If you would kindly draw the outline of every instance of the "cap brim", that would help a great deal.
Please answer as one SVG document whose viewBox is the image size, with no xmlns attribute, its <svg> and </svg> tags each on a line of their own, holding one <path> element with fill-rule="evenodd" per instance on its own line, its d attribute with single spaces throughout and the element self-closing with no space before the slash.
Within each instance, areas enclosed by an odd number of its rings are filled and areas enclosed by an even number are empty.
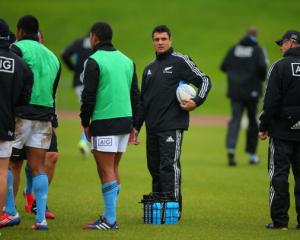
<svg viewBox="0 0 300 240">
<path fill-rule="evenodd" d="M 280 39 L 274 42 L 279 46 L 281 46 L 283 41 L 283 39 Z"/>
</svg>

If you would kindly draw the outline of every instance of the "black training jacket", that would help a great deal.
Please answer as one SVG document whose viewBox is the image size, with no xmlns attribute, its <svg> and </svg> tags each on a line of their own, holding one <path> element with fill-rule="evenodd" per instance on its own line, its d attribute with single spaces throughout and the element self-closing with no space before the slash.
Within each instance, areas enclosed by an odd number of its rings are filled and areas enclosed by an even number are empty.
<svg viewBox="0 0 300 240">
<path fill-rule="evenodd" d="M 204 102 L 208 94 L 211 87 L 211 82 L 208 76 L 201 71 L 188 56 L 174 51 L 171 47 L 167 52 L 156 56 L 156 59 L 144 69 L 141 90 L 141 104 L 139 113 L 137 117 L 137 123 L 136 128 L 139 131 L 144 121 L 145 121 L 147 131 L 152 132 L 160 132 L 170 130 L 181 129 L 185 130 L 188 129 L 189 123 L 189 112 L 182 110 L 176 97 L 176 90 L 181 80 L 194 85 L 198 88 L 197 96 L 193 99 L 199 107 Z"/>
<path fill-rule="evenodd" d="M 20 117 L 20 118 L 32 120 L 47 121 L 51 121 L 54 128 L 58 126 L 57 116 L 55 110 L 55 105 L 56 92 L 61 72 L 61 64 L 60 66 L 56 78 L 54 82 L 52 96 L 53 94 L 54 103 L 54 107 L 48 107 L 30 104 L 25 105 L 21 106 L 16 109 L 16 116 Z M 22 57 L 22 53 L 21 51 L 16 45 L 12 44 L 11 46 L 11 50 L 17 54 L 18 56 Z M 28 39 L 38 41 L 38 39 L 36 35 L 29 35 L 24 38 L 24 39 Z M 32 76 L 32 83 L 33 81 L 33 74 Z"/>
<path fill-rule="evenodd" d="M 132 117 L 125 117 L 109 119 L 97 120 L 90 122 L 96 103 L 96 98 L 101 70 L 95 60 L 88 58 L 84 65 L 84 70 L 82 75 L 84 88 L 81 97 L 82 101 L 80 117 L 81 119 L 81 123 L 83 127 L 90 127 L 92 136 L 101 136 L 118 135 L 130 133 L 132 127 L 135 127 L 136 116 L 137 110 L 139 106 L 140 92 L 138 88 L 138 83 L 137 76 L 135 70 L 133 75 L 130 94 L 132 111 Z M 101 42 L 95 47 L 94 51 L 100 50 L 109 51 L 116 51 L 111 42 Z M 117 92 L 113 94 L 118 94 Z"/>
<path fill-rule="evenodd" d="M 24 61 L 13 52 L 9 50 L 9 44 L 0 39 L 0 141 L 10 141 L 14 139 L 15 123 L 15 107 L 18 105 L 27 104 L 30 98 L 31 92 L 32 78 L 32 74 L 27 65 Z"/>
<path fill-rule="evenodd" d="M 263 111 L 260 117 L 260 124 L 259 129 L 264 132 L 268 131 L 269 136 L 285 140 L 300 141 L 300 47 L 290 49 L 285 53 L 283 58 L 273 64 L 270 68 L 268 74 L 267 86 L 263 106 Z"/>
<path fill-rule="evenodd" d="M 221 65 L 221 70 L 227 74 L 228 81 L 227 90 L 227 97 L 234 100 L 249 100 L 256 99 L 262 95 L 262 81 L 264 81 L 266 76 L 268 60 L 262 48 L 248 36 L 245 36 L 239 43 L 231 48 L 226 55 Z"/>
<path fill-rule="evenodd" d="M 62 54 L 61 56 L 63 61 L 70 70 L 74 71 L 73 86 L 74 87 L 78 86 L 82 84 L 80 80 L 80 74 L 82 73 L 83 69 L 84 62 L 92 53 L 91 45 L 88 37 L 84 37 L 86 38 L 80 38 L 71 43 L 65 50 Z"/>
</svg>

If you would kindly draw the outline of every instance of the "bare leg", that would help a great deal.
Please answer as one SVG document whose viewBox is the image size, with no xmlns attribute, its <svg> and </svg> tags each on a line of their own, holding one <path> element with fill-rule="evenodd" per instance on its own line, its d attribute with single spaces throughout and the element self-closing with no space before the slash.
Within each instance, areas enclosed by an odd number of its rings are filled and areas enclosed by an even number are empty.
<svg viewBox="0 0 300 240">
<path fill-rule="evenodd" d="M 32 171 L 32 175 L 34 176 L 40 174 L 40 173 L 44 173 L 46 172 L 45 161 L 46 153 L 46 149 L 45 149 L 29 147 L 26 150 L 26 154 L 28 161 L 28 163 Z"/>
<path fill-rule="evenodd" d="M 13 188 L 14 190 L 14 197 L 16 198 L 19 188 L 20 182 L 20 178 L 23 162 L 23 160 L 10 160 L 10 168 L 12 172 L 14 180 Z"/>
<path fill-rule="evenodd" d="M 122 155 L 122 153 L 117 153 L 115 154 L 114 163 L 114 170 L 116 178 L 118 184 L 120 184 L 120 180 L 119 171 L 118 172 L 119 165 Z"/>
<path fill-rule="evenodd" d="M 95 151 L 94 149 L 93 154 L 94 156 L 97 164 L 97 168 L 100 179 L 102 184 L 105 183 L 115 180 L 117 180 L 117 178 L 114 169 L 114 160 L 116 153 L 106 152 Z"/>
<path fill-rule="evenodd" d="M 2 210 L 5 204 L 6 195 L 7 191 L 7 180 L 8 170 L 9 162 L 9 158 L 0 158 L 0 212 L 2 212 Z"/>
<path fill-rule="evenodd" d="M 56 152 L 47 152 L 46 155 L 45 164 L 46 170 L 46 174 L 47 172 L 49 184 L 51 183 L 54 176 L 56 164 L 58 160 L 58 153 Z"/>
</svg>

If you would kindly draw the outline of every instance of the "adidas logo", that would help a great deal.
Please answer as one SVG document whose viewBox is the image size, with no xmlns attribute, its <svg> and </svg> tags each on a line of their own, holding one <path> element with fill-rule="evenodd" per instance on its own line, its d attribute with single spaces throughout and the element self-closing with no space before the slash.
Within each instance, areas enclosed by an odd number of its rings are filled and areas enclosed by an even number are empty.
<svg viewBox="0 0 300 240">
<path fill-rule="evenodd" d="M 152 73 L 150 69 L 148 69 L 147 75 L 152 75 Z"/>
<path fill-rule="evenodd" d="M 171 68 L 172 70 L 173 66 L 169 66 L 171 67 L 167 67 L 163 70 L 163 74 L 164 73 L 172 74 Z"/>
<path fill-rule="evenodd" d="M 300 128 L 300 121 L 299 121 L 290 128 L 293 130 L 299 130 Z"/>
<path fill-rule="evenodd" d="M 171 137 L 173 136 L 169 136 L 166 140 L 166 142 L 175 142 L 173 138 Z"/>
</svg>

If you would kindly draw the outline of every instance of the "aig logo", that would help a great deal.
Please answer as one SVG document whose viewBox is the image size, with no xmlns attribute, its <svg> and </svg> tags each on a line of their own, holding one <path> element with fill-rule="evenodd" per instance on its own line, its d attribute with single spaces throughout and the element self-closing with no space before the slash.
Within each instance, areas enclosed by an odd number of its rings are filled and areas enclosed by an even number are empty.
<svg viewBox="0 0 300 240">
<path fill-rule="evenodd" d="M 97 141 L 97 145 L 100 146 L 112 146 L 112 138 L 98 138 Z"/>
<path fill-rule="evenodd" d="M 2 72 L 13 73 L 14 71 L 14 59 L 2 57 L 1 55 L 0 60 L 0 72 Z"/>
<path fill-rule="evenodd" d="M 293 76 L 300 76 L 300 63 L 291 63 L 292 66 Z"/>
</svg>

